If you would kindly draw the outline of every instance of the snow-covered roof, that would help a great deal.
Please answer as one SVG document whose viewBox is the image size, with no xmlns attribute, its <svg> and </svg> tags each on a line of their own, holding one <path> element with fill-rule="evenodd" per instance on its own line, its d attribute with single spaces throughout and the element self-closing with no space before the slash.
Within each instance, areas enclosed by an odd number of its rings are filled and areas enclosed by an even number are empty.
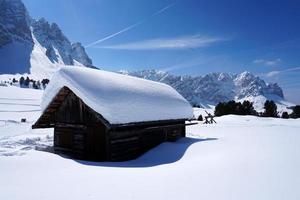
<svg viewBox="0 0 300 200">
<path fill-rule="evenodd" d="M 67 87 L 80 98 L 86 104 L 95 111 L 100 114 L 111 124 L 120 124 L 136 122 L 155 121 L 161 120 L 184 119 L 193 118 L 193 110 L 189 103 L 174 89 L 172 87 L 165 84 L 120 74 L 111 72 L 83 67 L 72 67 L 63 67 L 54 74 L 44 93 L 41 106 L 44 112 L 52 100 L 63 87 Z"/>
</svg>

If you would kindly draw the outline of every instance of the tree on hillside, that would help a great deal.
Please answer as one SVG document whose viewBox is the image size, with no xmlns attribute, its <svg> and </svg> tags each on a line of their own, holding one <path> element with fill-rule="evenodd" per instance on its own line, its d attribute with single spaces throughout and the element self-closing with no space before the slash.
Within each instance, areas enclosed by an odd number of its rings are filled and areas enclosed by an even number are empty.
<svg viewBox="0 0 300 200">
<path fill-rule="evenodd" d="M 278 117 L 277 106 L 273 100 L 267 100 L 264 105 L 264 108 L 265 110 L 263 114 L 264 117 Z"/>
<path fill-rule="evenodd" d="M 39 88 L 37 85 L 36 81 L 32 81 L 32 88 L 36 89 L 40 89 Z"/>
<path fill-rule="evenodd" d="M 43 79 L 41 83 L 42 83 L 44 89 L 45 87 L 46 89 L 46 85 L 49 83 L 49 79 Z"/>
<path fill-rule="evenodd" d="M 27 87 L 29 87 L 30 80 L 28 76 L 27 77 L 24 82 L 24 86 Z"/>
<path fill-rule="evenodd" d="M 20 87 L 22 87 L 24 84 L 25 78 L 22 76 L 19 80 Z"/>
<path fill-rule="evenodd" d="M 215 107 L 214 115 L 217 116 L 227 115 L 226 114 L 226 105 L 225 104 L 227 103 L 221 102 Z"/>
<path fill-rule="evenodd" d="M 41 82 L 39 81 L 36 82 L 37 89 L 41 89 Z"/>
<path fill-rule="evenodd" d="M 289 116 L 288 112 L 283 112 L 281 118 L 286 119 L 290 118 L 289 117 Z"/>
<path fill-rule="evenodd" d="M 290 116 L 292 117 L 290 118 L 300 118 L 300 105 L 295 105 L 297 106 L 293 107 L 293 111 Z"/>
<path fill-rule="evenodd" d="M 252 103 L 248 101 L 244 101 L 243 103 L 239 102 L 236 102 L 232 100 L 233 101 L 226 102 L 222 102 L 218 104 L 215 108 L 215 116 L 219 116 L 231 114 L 240 115 L 258 115 L 258 114 L 255 110 Z"/>
<path fill-rule="evenodd" d="M 241 108 L 242 106 L 240 102 L 238 102 L 238 103 L 232 100 L 232 101 L 227 102 L 226 110 L 228 114 L 235 114 L 240 115 L 241 113 L 242 108 Z"/>
<path fill-rule="evenodd" d="M 247 100 L 246 100 L 242 103 L 243 113 L 245 115 L 258 115 L 258 114 L 254 108 L 253 104 L 254 103 Z"/>
</svg>

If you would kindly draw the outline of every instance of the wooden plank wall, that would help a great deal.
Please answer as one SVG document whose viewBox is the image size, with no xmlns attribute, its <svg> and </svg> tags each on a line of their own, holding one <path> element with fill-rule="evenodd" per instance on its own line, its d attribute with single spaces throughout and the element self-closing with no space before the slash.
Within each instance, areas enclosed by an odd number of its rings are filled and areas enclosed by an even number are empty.
<svg viewBox="0 0 300 200">
<path fill-rule="evenodd" d="M 67 153 L 76 158 L 90 160 L 106 160 L 106 139 L 107 129 L 105 125 L 100 122 L 91 109 L 87 106 L 74 94 L 70 93 L 65 99 L 60 106 L 55 114 L 54 144 L 55 150 L 62 152 Z"/>
<path fill-rule="evenodd" d="M 145 128 L 129 130 L 113 131 L 109 132 L 109 159 L 113 161 L 119 161 L 128 160 L 136 158 L 150 149 L 166 141 L 175 141 L 181 137 L 185 137 L 185 127 L 180 124 L 178 126 L 166 127 Z"/>
</svg>

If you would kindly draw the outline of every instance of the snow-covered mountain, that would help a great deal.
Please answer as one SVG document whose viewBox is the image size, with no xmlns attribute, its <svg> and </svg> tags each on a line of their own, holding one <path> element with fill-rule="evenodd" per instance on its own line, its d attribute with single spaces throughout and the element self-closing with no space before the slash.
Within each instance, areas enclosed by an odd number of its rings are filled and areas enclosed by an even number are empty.
<svg viewBox="0 0 300 200">
<path fill-rule="evenodd" d="M 71 43 L 58 26 L 57 24 L 53 23 L 51 24 L 44 19 L 35 20 L 31 18 L 21 0 L 0 0 L 0 73 L 30 73 L 42 77 L 46 77 L 62 65 L 78 65 L 92 67 L 92 61 L 87 55 L 83 46 L 79 43 Z"/>
<path fill-rule="evenodd" d="M 30 73 L 33 78 L 39 79 L 51 77 L 54 71 L 65 65 L 76 65 L 80 66 L 93 67 L 92 61 L 86 53 L 84 47 L 79 43 L 71 43 L 61 30 L 58 25 L 54 23 L 50 23 L 43 18 L 36 20 L 31 18 L 27 10 L 21 0 L 0 0 L 0 74 L 18 74 Z M 123 71 L 122 73 L 165 83 L 170 85 L 183 95 L 191 104 L 205 106 L 218 104 L 216 103 L 232 100 L 242 100 L 247 99 L 253 101 L 258 110 L 262 109 L 265 99 L 273 99 L 284 108 L 292 105 L 284 101 L 284 97 L 282 89 L 276 84 L 268 84 L 263 80 L 248 72 L 239 74 L 213 73 L 203 76 L 191 77 L 193 76 L 176 76 L 165 72 L 154 70 L 146 70 L 137 72 L 129 72 Z"/>
<path fill-rule="evenodd" d="M 263 80 L 249 72 L 244 72 L 239 74 L 219 73 L 211 73 L 204 76 L 178 76 L 170 74 L 166 72 L 155 70 L 145 70 L 143 71 L 130 72 L 126 71 L 119 71 L 121 73 L 165 83 L 172 86 L 188 100 L 192 105 L 200 105 L 204 107 L 208 105 L 216 105 L 217 103 L 232 100 L 243 100 L 248 99 L 254 102 L 255 106 L 258 110 L 262 109 L 264 103 L 266 99 L 270 99 L 274 100 L 279 104 L 283 105 L 283 107 L 292 105 L 284 101 L 284 97 L 282 89 L 275 83 L 267 83 Z"/>
</svg>

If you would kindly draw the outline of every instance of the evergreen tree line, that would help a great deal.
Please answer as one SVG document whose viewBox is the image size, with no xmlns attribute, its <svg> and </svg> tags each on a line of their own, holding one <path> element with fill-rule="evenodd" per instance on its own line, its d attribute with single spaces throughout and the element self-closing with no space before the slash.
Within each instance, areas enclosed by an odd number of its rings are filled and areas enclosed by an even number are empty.
<svg viewBox="0 0 300 200">
<path fill-rule="evenodd" d="M 31 79 L 27 76 L 25 79 L 23 76 L 18 80 L 14 78 L 13 77 L 12 83 L 14 84 L 19 83 L 19 86 L 23 88 L 30 88 L 28 87 L 32 86 L 32 88 L 37 89 L 45 89 L 48 83 L 49 83 L 49 79 L 44 79 L 41 81 L 38 80 L 38 81 Z"/>
<path fill-rule="evenodd" d="M 222 102 L 217 105 L 215 109 L 215 116 L 219 116 L 231 114 L 240 115 L 258 115 L 253 106 L 253 103 L 249 101 L 244 101 L 243 103 L 239 102 L 236 102 L 232 100 L 233 101 L 226 102 Z"/>
<path fill-rule="evenodd" d="M 251 115 L 263 117 L 279 117 L 287 119 L 290 118 L 300 118 L 300 105 L 295 106 L 291 109 L 294 111 L 290 114 L 286 113 L 288 112 L 283 112 L 281 116 L 279 116 L 279 114 L 277 110 L 277 106 L 274 101 L 270 100 L 267 100 L 264 105 L 264 112 L 259 113 L 254 109 L 253 104 L 252 102 L 248 101 L 247 100 L 242 103 L 240 102 L 236 102 L 232 100 L 233 101 L 219 103 L 215 108 L 215 116 L 219 116 L 231 114 L 240 115 Z"/>
</svg>

